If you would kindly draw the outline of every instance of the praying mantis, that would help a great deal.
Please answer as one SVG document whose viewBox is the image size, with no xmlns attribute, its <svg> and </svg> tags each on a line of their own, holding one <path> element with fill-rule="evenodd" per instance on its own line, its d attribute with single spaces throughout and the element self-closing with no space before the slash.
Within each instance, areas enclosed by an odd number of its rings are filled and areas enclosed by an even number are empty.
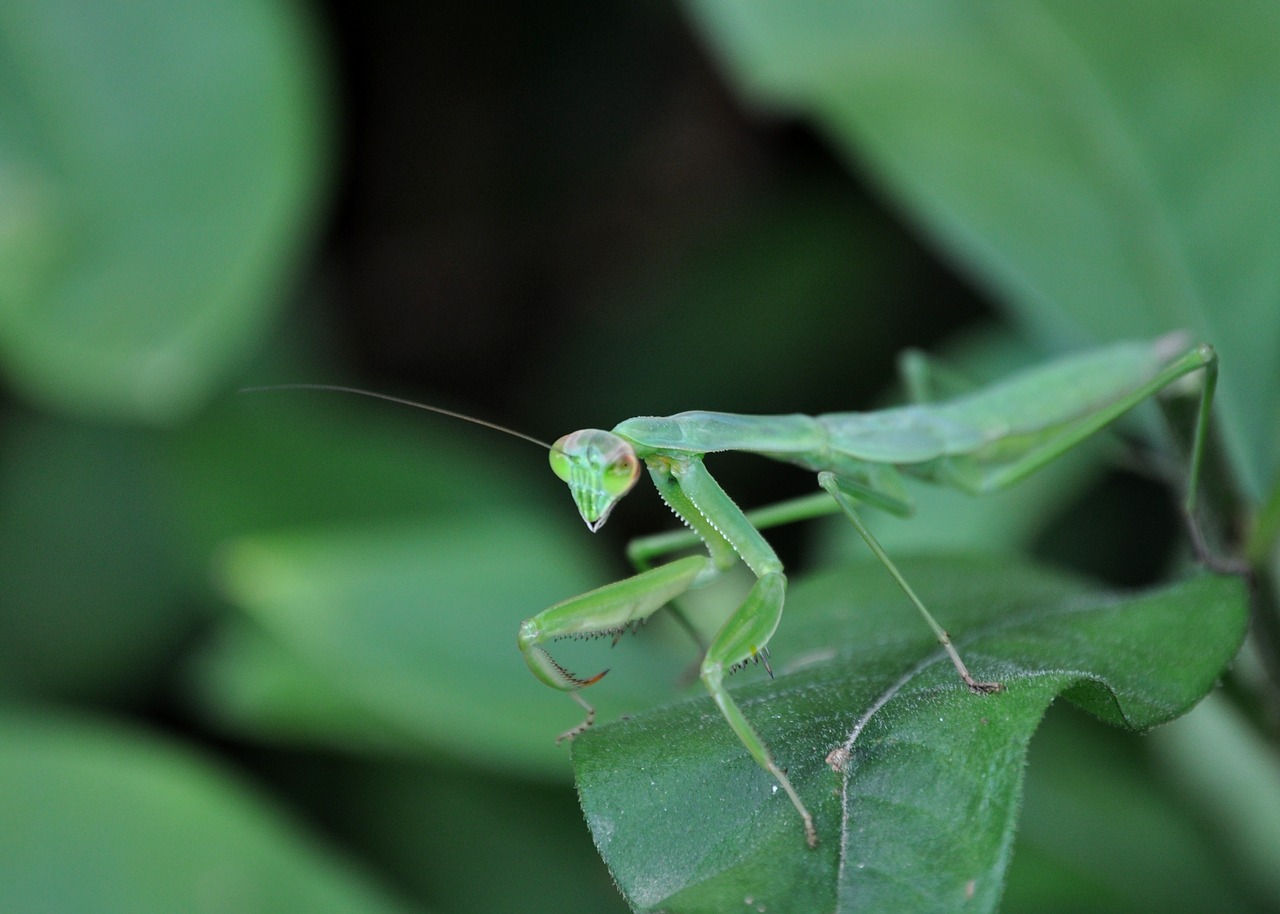
<svg viewBox="0 0 1280 914">
<path fill-rule="evenodd" d="M 1217 357 L 1209 344 L 1192 346 L 1180 332 L 1147 342 L 1121 343 L 1066 357 L 952 399 L 930 403 L 927 361 L 904 362 L 907 385 L 916 403 L 872 412 L 759 416 L 700 411 L 624 420 L 610 431 L 589 428 L 562 437 L 549 448 L 552 470 L 567 484 L 582 519 L 593 532 L 601 529 L 616 505 L 637 483 L 643 463 L 663 500 L 692 532 L 682 536 L 661 535 L 637 540 L 628 551 L 638 574 L 555 604 L 522 623 L 517 642 L 531 670 L 543 683 L 569 694 L 585 709 L 586 719 L 560 737 L 571 739 L 592 725 L 595 711 L 578 693 L 604 676 L 579 677 L 556 662 L 543 645 L 564 637 L 621 635 L 684 593 L 707 585 L 741 561 L 755 574 L 755 585 L 707 646 L 698 674 L 717 707 L 750 756 L 775 779 L 800 815 L 808 846 L 818 844 L 813 818 L 783 768 L 725 687 L 725 676 L 750 662 L 768 663 L 768 645 L 782 618 L 786 585 L 782 563 L 760 532 L 767 527 L 842 511 L 927 624 L 965 685 L 979 695 L 1001 691 L 1001 683 L 974 678 L 944 629 L 918 597 L 858 515 L 862 503 L 904 517 L 913 509 L 902 482 L 905 475 L 979 494 L 1001 490 L 1026 477 L 1185 375 L 1204 371 L 1184 505 L 1198 552 L 1204 547 L 1195 522 L 1196 490 L 1217 374 Z M 815 471 L 822 492 L 748 514 L 738 507 L 704 466 L 705 455 L 725 451 L 748 452 Z M 707 551 L 650 568 L 652 559 L 701 540 Z"/>
<path fill-rule="evenodd" d="M 869 412 L 756 416 L 702 411 L 627 419 L 610 430 L 583 429 L 551 443 L 461 413 L 382 394 L 335 385 L 291 384 L 272 387 L 335 390 L 375 397 L 464 419 L 547 447 L 552 471 L 567 484 L 579 513 L 592 533 L 602 528 L 617 504 L 637 484 L 643 464 L 663 500 L 689 529 L 635 540 L 627 550 L 637 574 L 557 603 L 522 622 L 517 644 L 532 673 L 546 685 L 569 694 L 585 711 L 585 720 L 559 737 L 570 740 L 594 724 L 595 710 L 579 693 L 609 671 L 582 678 L 557 663 L 545 645 L 569 637 L 622 635 L 682 595 L 710 584 L 742 561 L 755 576 L 755 584 L 705 648 L 698 674 L 714 703 L 747 752 L 782 788 L 802 820 L 806 844 L 816 848 L 818 839 L 812 815 L 774 755 L 725 687 L 726 676 L 751 662 L 768 664 L 768 645 L 782 618 L 786 587 L 783 565 L 760 531 L 782 524 L 842 512 L 917 610 L 968 689 L 980 696 L 1002 691 L 1002 683 L 975 679 L 950 639 L 858 515 L 863 504 L 900 516 L 909 516 L 913 507 L 902 481 L 909 476 L 976 495 L 1006 489 L 1188 374 L 1203 371 L 1183 507 L 1198 556 L 1210 558 L 1195 518 L 1198 478 L 1208 431 L 1218 363 L 1214 348 L 1204 343 L 1192 346 L 1184 333 L 1172 333 L 1150 341 L 1119 343 L 1068 356 L 947 400 L 933 399 L 929 363 L 919 355 L 901 362 L 912 404 Z M 747 452 L 816 472 L 821 492 L 747 513 L 739 508 L 704 466 L 705 455 L 727 451 Z M 654 559 L 700 543 L 707 551 L 654 566 Z"/>
</svg>

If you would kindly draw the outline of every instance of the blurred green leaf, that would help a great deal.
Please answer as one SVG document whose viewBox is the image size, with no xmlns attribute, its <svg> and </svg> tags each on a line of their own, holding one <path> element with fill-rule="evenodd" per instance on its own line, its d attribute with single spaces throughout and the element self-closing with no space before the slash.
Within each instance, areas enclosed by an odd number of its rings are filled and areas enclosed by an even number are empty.
<svg viewBox="0 0 1280 914">
<path fill-rule="evenodd" d="M 334 681 L 323 668 L 314 667 L 246 618 L 225 620 L 193 657 L 187 677 L 197 703 L 217 718 L 223 728 L 267 742 L 328 746 L 348 751 L 399 752 L 418 746 L 410 735 L 401 732 Z"/>
<path fill-rule="evenodd" d="M 203 609 L 179 598 L 194 567 L 185 565 L 174 541 L 175 528 L 162 487 L 154 476 L 164 454 L 163 442 L 156 432 L 86 425 L 10 412 L 0 422 L 0 582 L 0 688 L 41 696 L 99 701 L 138 697 L 150 688 Z"/>
<path fill-rule="evenodd" d="M 1190 0 L 1131 0 L 1099 6 L 1057 0 L 1033 5 L 979 0 L 887 4 L 853 0 L 802 0 L 784 5 L 750 0 L 688 0 L 707 34 L 748 92 L 767 104 L 807 113 L 852 157 L 865 165 L 937 239 L 993 288 L 1050 349 L 1072 348 L 1088 341 L 1151 337 L 1177 327 L 1215 343 L 1223 357 L 1219 414 L 1240 483 L 1257 502 L 1280 465 L 1280 307 L 1280 220 L 1280 170 L 1273 167 L 1280 129 L 1280 21 L 1266 0 L 1237 0 L 1212 6 Z"/>
<path fill-rule="evenodd" d="M 354 778 L 340 785 L 343 824 L 397 880 L 439 910 L 455 912 L 520 912 L 524 914 L 603 914 L 629 910 L 595 851 L 568 783 L 552 785 L 494 776 L 491 771 L 468 765 L 466 769 L 439 764 L 374 762 L 362 761 Z M 501 840 L 501 853 L 495 853 L 495 841 Z"/>
<path fill-rule="evenodd" d="M 368 914 L 406 910 L 346 862 L 304 834 L 265 801 L 201 759 L 147 737 L 81 721 L 5 711 L 0 722 L 0 909 L 28 914 L 142 914 L 193 911 L 244 914 L 296 911 Z"/>
<path fill-rule="evenodd" d="M 167 421 L 195 409 L 275 318 L 279 298 L 317 209 L 326 148 L 315 37 L 299 6 L 277 0 L 234 0 L 215 4 L 161 0 L 128 3 L 20 2 L 0 6 L 0 354 L 6 375 L 32 399 L 68 412 L 132 421 Z"/>
<path fill-rule="evenodd" d="M 245 537 L 227 550 L 222 578 L 229 597 L 283 650 L 296 655 L 289 669 L 303 665 L 345 699 L 331 708 L 335 732 L 349 734 L 352 706 L 363 708 L 379 729 L 404 735 L 404 748 L 432 751 L 524 777 L 558 778 L 568 776 L 567 750 L 554 744 L 554 737 L 579 721 L 582 712 L 573 702 L 540 684 L 529 672 L 514 642 L 520 620 L 554 603 L 604 582 L 573 518 L 553 520 L 513 508 L 505 513 L 463 517 L 439 514 L 419 522 L 355 524 Z M 582 663 L 619 668 L 598 691 L 604 713 L 652 705 L 655 687 L 669 690 L 690 655 L 672 654 L 653 638 L 626 638 L 611 658 L 603 644 L 569 645 L 561 656 L 573 659 L 576 646 Z M 247 709 L 242 694 L 223 677 L 206 681 L 206 692 L 228 717 Z M 290 710 L 262 702 L 248 710 L 265 717 L 254 729 Z M 312 705 L 298 713 L 301 725 L 323 727 L 322 708 Z M 278 695 L 286 702 L 297 690 L 283 689 Z"/>
<path fill-rule="evenodd" d="M 1162 765 L 1182 784 L 1185 794 L 1206 819 L 1214 823 L 1218 845 L 1226 849 L 1235 867 L 1268 899 L 1272 909 L 1280 908 L 1280 763 L 1273 750 L 1228 702 L 1211 695 L 1195 712 L 1155 735 L 1154 746 Z"/>
<path fill-rule="evenodd" d="M 1019 829 L 1001 912 L 1008 914 L 1073 914 L 1082 910 L 1097 914 L 1240 914 L 1275 910 L 1242 882 L 1232 849 L 1191 811 L 1184 799 L 1194 795 L 1178 792 L 1149 751 L 1199 713 L 1218 693 L 1214 693 L 1180 720 L 1141 737 L 1104 726 L 1067 707 L 1053 708 L 1031 744 Z M 1220 747 L 1205 747 L 1211 753 L 1221 752 Z"/>
<path fill-rule="evenodd" d="M 172 438 L 174 459 L 173 488 L 197 556 L 205 556 L 225 540 L 249 533 L 310 526 L 332 527 L 349 521 L 412 520 L 439 513 L 483 512 L 514 505 L 533 510 L 551 505 L 573 512 L 561 488 L 547 468 L 544 451 L 457 422 L 393 405 L 330 392 L 270 391 L 229 395 Z"/>
<path fill-rule="evenodd" d="M 904 561 L 902 571 L 947 624 L 977 677 L 1004 681 L 1007 692 L 980 698 L 969 693 L 883 568 L 875 564 L 853 565 L 803 580 L 790 593 L 787 618 L 772 645 L 776 679 L 738 687 L 736 694 L 815 815 L 821 843 L 816 852 L 805 849 L 799 818 L 785 797 L 743 749 L 708 699 L 689 702 L 582 735 L 575 741 L 574 758 L 584 810 L 599 847 L 621 888 L 638 911 L 721 911 L 759 904 L 769 912 L 995 910 L 1007 866 L 1028 740 L 1050 702 L 1062 694 L 1111 723 L 1144 729 L 1183 713 L 1207 691 L 1240 645 L 1247 618 L 1246 590 L 1237 579 L 1202 576 L 1147 594 L 1103 594 L 1054 573 L 994 558 L 935 558 Z M 842 747 L 847 759 L 840 774 L 827 767 L 827 754 Z"/>
</svg>

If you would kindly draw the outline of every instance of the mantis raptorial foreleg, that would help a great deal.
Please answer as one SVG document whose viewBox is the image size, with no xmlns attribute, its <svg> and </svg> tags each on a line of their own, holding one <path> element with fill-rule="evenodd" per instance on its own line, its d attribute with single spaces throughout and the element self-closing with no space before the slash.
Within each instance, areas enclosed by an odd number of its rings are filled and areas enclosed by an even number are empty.
<svg viewBox="0 0 1280 914">
<path fill-rule="evenodd" d="M 688 557 L 644 571 L 625 580 L 558 604 L 524 622 L 518 642 L 531 669 L 544 683 L 571 693 L 588 710 L 588 719 L 562 736 L 571 738 L 589 725 L 594 712 L 575 692 L 603 677 L 604 673 L 582 680 L 556 663 L 541 645 L 549 641 L 576 635 L 619 634 L 688 590 L 704 585 L 741 559 L 758 578 L 744 602 L 728 617 L 707 648 L 700 667 L 700 677 L 728 724 L 757 763 L 777 780 L 803 819 L 807 842 L 813 847 L 817 839 L 812 817 L 787 776 L 727 690 L 724 682 L 726 675 L 750 662 L 767 662 L 766 647 L 782 616 L 786 583 L 781 564 L 771 547 L 703 466 L 701 459 L 681 460 L 662 459 L 649 462 L 650 474 L 663 498 L 709 548 L 709 555 Z"/>
<path fill-rule="evenodd" d="M 568 692 L 588 714 L 583 723 L 561 734 L 557 741 L 572 738 L 590 726 L 594 719 L 594 708 L 576 692 L 598 681 L 607 673 L 607 669 L 591 677 L 579 677 L 564 668 L 549 655 L 542 645 L 563 638 L 619 634 L 643 622 L 656 611 L 694 586 L 696 581 L 714 567 L 706 556 L 689 556 L 558 603 L 522 623 L 518 637 L 518 644 L 527 663 L 535 676 L 551 687 Z"/>
</svg>

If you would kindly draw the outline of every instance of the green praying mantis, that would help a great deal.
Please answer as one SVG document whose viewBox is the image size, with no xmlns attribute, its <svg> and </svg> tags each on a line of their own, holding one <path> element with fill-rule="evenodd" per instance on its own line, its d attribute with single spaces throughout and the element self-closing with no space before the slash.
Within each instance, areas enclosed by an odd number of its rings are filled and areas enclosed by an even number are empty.
<svg viewBox="0 0 1280 914">
<path fill-rule="evenodd" d="M 627 550 L 639 573 L 551 606 L 521 623 L 517 643 L 532 673 L 546 685 L 569 694 L 586 712 L 585 720 L 559 737 L 570 740 L 593 724 L 595 711 L 580 693 L 606 675 L 578 676 L 554 660 L 545 645 L 566 637 L 622 635 L 685 593 L 710 584 L 741 561 L 757 579 L 745 600 L 730 614 L 704 651 L 698 674 L 717 707 L 750 756 L 776 780 L 800 816 L 808 846 L 818 845 L 814 819 L 782 767 L 726 687 L 726 676 L 751 662 L 768 663 L 768 645 L 783 614 L 786 586 L 783 565 L 760 531 L 769 527 L 838 512 L 845 515 L 924 620 L 968 689 L 980 695 L 1002 691 L 1001 683 L 976 679 L 943 629 L 859 517 L 862 504 L 905 517 L 913 508 L 902 482 L 905 475 L 979 495 L 1011 486 L 1186 375 L 1204 371 L 1183 506 L 1198 554 L 1207 555 L 1195 521 L 1197 486 L 1217 374 L 1217 356 L 1209 344 L 1190 345 L 1180 332 L 1151 341 L 1116 344 L 1059 359 L 965 394 L 940 401 L 932 400 L 929 362 L 919 357 L 902 362 L 911 405 L 866 412 L 756 416 L 704 411 L 627 419 L 608 431 L 585 428 L 550 444 L 458 413 L 379 394 L 372 395 L 493 427 L 549 448 L 552 471 L 567 484 L 581 517 L 593 533 L 602 527 L 621 498 L 635 487 L 643 464 L 663 500 L 690 530 L 639 539 Z M 703 465 L 707 453 L 743 451 L 815 471 L 821 492 L 749 513 L 739 508 Z M 653 566 L 656 558 L 701 542 L 706 551 Z"/>
</svg>

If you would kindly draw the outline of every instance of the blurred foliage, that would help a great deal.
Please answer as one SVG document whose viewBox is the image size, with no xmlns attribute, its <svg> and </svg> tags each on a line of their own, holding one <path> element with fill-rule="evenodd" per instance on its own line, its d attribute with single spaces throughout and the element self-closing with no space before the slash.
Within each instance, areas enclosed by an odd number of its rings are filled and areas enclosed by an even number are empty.
<svg viewBox="0 0 1280 914">
<path fill-rule="evenodd" d="M 689 408 L 818 412 L 872 406 L 906 345 L 938 351 L 973 382 L 1090 342 L 1190 328 L 1222 351 L 1219 537 L 1249 555 L 1259 575 L 1256 630 L 1219 693 L 1189 716 L 1141 741 L 1056 710 L 1030 745 L 1023 825 L 1011 854 L 1005 910 L 1274 910 L 1279 709 L 1275 644 L 1280 390 L 1275 86 L 1280 30 L 1264 4 L 906 4 L 689 0 L 688 6 L 577 1 L 492 8 L 242 0 L 220 3 L 17 0 L 0 8 L 0 369 L 8 385 L 0 427 L 0 909 L 28 911 L 625 911 L 572 798 L 568 751 L 552 742 L 580 710 L 530 677 L 513 643 L 518 622 L 549 603 L 625 574 L 624 540 L 670 520 L 657 499 L 636 497 L 592 540 L 534 447 L 438 417 L 331 393 L 233 394 L 237 386 L 282 381 L 351 382 L 463 410 L 540 436 Z M 974 502 L 922 487 L 917 519 L 876 521 L 894 555 L 928 551 L 975 587 L 1011 552 L 1074 565 L 1092 590 L 1166 579 L 1176 518 L 1152 511 L 1152 485 L 1107 470 L 1118 444 L 1102 440 L 1007 494 Z M 664 721 L 701 720 L 705 698 L 669 707 L 694 650 L 668 620 L 631 639 L 565 650 L 570 667 L 614 669 L 598 694 L 603 719 L 637 716 L 581 744 L 579 767 L 633 725 L 674 762 L 687 758 Z M 797 613 L 779 632 L 803 643 L 806 587 L 819 617 L 859 594 L 822 584 L 859 570 L 846 524 L 772 533 L 796 580 Z M 734 497 L 753 505 L 813 488 L 806 474 L 728 455 L 714 470 Z M 1212 637 L 1192 610 L 1159 630 L 1171 657 Z M 702 820 L 732 852 L 782 833 L 715 817 Z M 690 735 L 734 756 L 722 773 L 760 779 L 717 719 Z M 951 268 L 989 293 L 1023 335 L 974 330 L 986 304 Z M 886 617 L 853 670 L 854 681 L 900 630 Z M 622 763 L 591 770 L 634 792 L 649 781 Z M 654 813 L 683 835 L 684 798 Z M 813 866 L 800 843 L 773 863 Z M 606 853 L 633 899 L 635 877 Z M 902 638 L 923 636 L 904 608 Z"/>
<path fill-rule="evenodd" d="M 0 240 L 0 339 L 5 375 L 32 400 L 66 412 L 110 419 L 160 421 L 189 415 L 242 364 L 276 316 L 291 262 L 308 238 L 302 227 L 313 216 L 326 152 L 323 83 L 309 23 L 286 3 L 242 0 L 215 5 L 162 0 L 86 5 L 62 0 L 8 3 L 0 14 L 0 207 L 5 214 Z"/>
<path fill-rule="evenodd" d="M 715 45 L 753 96 L 812 115 L 837 146 L 862 159 L 910 214 L 962 262 L 1049 349 L 1073 348 L 1086 341 L 1153 337 L 1174 327 L 1215 342 L 1225 365 L 1217 403 L 1222 431 L 1246 496 L 1258 502 L 1280 468 L 1280 362 L 1274 357 L 1280 334 L 1277 267 L 1271 254 L 1280 247 L 1280 226 L 1273 216 L 1280 180 L 1272 161 L 1280 134 L 1280 99 L 1273 93 L 1280 42 L 1272 5 L 1264 0 L 1236 0 L 1223 12 L 1191 0 L 1133 0 L 1104 9 L 1063 0 L 1034 5 L 978 0 L 888 6 L 868 0 L 804 0 L 784 7 L 759 0 L 691 0 Z"/>
</svg>

